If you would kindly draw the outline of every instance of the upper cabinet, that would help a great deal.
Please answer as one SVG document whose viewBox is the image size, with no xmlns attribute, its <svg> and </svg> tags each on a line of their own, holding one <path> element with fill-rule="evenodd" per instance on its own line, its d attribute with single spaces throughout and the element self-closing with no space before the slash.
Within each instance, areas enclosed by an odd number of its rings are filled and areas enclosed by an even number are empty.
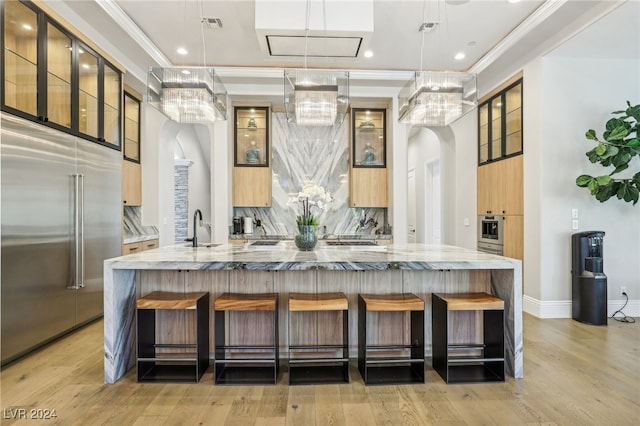
<svg viewBox="0 0 640 426">
<path fill-rule="evenodd" d="M 386 109 L 366 108 L 352 108 L 351 117 L 350 203 L 350 207 L 360 207 L 383 208 L 388 207 L 388 201 L 386 157 Z"/>
<path fill-rule="evenodd" d="M 270 159 L 270 107 L 262 106 L 234 106 L 234 155 L 232 203 L 234 207 L 270 207 L 272 203 L 272 183 Z"/>
<path fill-rule="evenodd" d="M 478 108 L 478 164 L 483 164 L 521 154 L 523 150 L 522 127 L 522 79 L 519 79 L 480 104 Z"/>
<path fill-rule="evenodd" d="M 269 167 L 269 107 L 234 107 L 234 145 L 235 161 L 233 165 L 243 167 Z"/>
<path fill-rule="evenodd" d="M 386 109 L 370 109 L 354 108 L 352 112 L 353 116 L 352 125 L 352 165 L 354 168 L 363 167 L 386 167 Z"/>
<path fill-rule="evenodd" d="M 2 68 L 4 77 L 2 81 L 2 109 L 11 113 L 116 149 L 121 149 L 121 124 L 122 83 L 121 72 L 89 47 L 30 2 L 2 1 L 3 41 Z"/>
<path fill-rule="evenodd" d="M 140 163 L 140 101 L 136 98 L 127 92 L 124 92 L 124 142 L 123 155 L 125 160 Z"/>
</svg>

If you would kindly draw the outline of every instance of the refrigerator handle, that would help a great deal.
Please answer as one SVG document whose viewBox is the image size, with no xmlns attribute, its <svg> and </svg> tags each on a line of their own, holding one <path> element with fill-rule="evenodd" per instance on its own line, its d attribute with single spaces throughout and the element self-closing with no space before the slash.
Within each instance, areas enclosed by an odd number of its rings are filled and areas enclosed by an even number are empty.
<svg viewBox="0 0 640 426">
<path fill-rule="evenodd" d="M 78 284 L 79 288 L 85 288 L 85 261 L 84 263 L 85 256 L 84 217 L 85 212 L 84 208 L 85 206 L 84 199 L 85 195 L 84 186 L 84 175 L 80 173 L 79 177 L 80 183 L 80 192 L 79 190 L 80 198 L 79 204 L 80 216 L 80 255 L 81 255 L 79 264 L 80 270 L 80 281 Z"/>
<path fill-rule="evenodd" d="M 81 261 L 79 257 L 80 255 L 79 241 L 80 237 L 80 223 L 79 225 L 80 218 L 79 203 L 80 181 L 80 174 L 72 174 L 74 182 L 74 201 L 73 199 L 74 227 L 74 273 L 72 285 L 66 288 L 76 290 L 80 288 L 78 284 L 80 279 L 79 268 Z"/>
</svg>

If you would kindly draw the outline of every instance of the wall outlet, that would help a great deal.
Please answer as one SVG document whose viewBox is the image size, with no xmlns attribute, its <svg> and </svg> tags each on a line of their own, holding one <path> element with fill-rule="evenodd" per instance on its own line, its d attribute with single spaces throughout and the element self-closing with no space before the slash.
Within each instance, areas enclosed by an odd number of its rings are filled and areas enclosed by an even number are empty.
<svg viewBox="0 0 640 426">
<path fill-rule="evenodd" d="M 576 208 L 572 209 L 571 214 L 572 219 L 578 219 L 578 209 L 574 209 Z"/>
<path fill-rule="evenodd" d="M 572 230 L 577 230 L 579 228 L 579 224 L 578 220 L 574 219 L 573 221 L 572 219 L 572 226 L 571 224 Z"/>
<path fill-rule="evenodd" d="M 627 291 L 626 286 L 622 286 L 620 287 L 620 291 L 619 293 L 622 297 L 623 293 L 626 293 Z M 627 295 L 628 297 L 628 292 Z"/>
</svg>

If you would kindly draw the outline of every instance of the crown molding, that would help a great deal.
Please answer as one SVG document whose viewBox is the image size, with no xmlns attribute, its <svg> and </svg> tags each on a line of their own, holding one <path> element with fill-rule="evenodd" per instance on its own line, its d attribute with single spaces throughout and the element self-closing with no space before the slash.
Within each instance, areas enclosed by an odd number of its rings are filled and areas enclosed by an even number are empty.
<svg viewBox="0 0 640 426">
<path fill-rule="evenodd" d="M 118 6 L 114 0 L 96 0 L 97 4 L 128 34 L 162 67 L 171 67 L 174 65 L 171 62 L 126 13 Z"/>
</svg>

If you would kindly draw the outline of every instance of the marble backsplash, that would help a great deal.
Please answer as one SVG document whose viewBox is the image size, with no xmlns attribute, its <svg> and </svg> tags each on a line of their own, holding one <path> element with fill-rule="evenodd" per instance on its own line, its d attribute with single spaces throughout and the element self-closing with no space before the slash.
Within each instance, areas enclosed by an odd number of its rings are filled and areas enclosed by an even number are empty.
<svg viewBox="0 0 640 426">
<path fill-rule="evenodd" d="M 304 126 L 288 123 L 284 113 L 272 113 L 272 208 L 233 208 L 233 215 L 254 217 L 260 220 L 264 229 L 255 228 L 255 234 L 295 235 L 297 228 L 295 220 L 302 207 L 300 203 L 289 204 L 289 199 L 300 192 L 305 181 L 309 180 L 331 194 L 334 201 L 322 211 L 313 206 L 310 212 L 319 217 L 319 232 L 323 234 L 338 235 L 390 233 L 387 226 L 387 209 L 376 208 L 350 208 L 348 203 L 349 199 L 349 129 L 348 120 L 344 120 L 340 126 L 324 127 Z"/>
<path fill-rule="evenodd" d="M 142 224 L 141 211 L 141 207 L 137 206 L 124 206 L 123 225 L 123 243 L 133 242 L 151 239 L 157 239 L 159 235 L 158 229 L 154 226 L 146 226 Z"/>
</svg>

